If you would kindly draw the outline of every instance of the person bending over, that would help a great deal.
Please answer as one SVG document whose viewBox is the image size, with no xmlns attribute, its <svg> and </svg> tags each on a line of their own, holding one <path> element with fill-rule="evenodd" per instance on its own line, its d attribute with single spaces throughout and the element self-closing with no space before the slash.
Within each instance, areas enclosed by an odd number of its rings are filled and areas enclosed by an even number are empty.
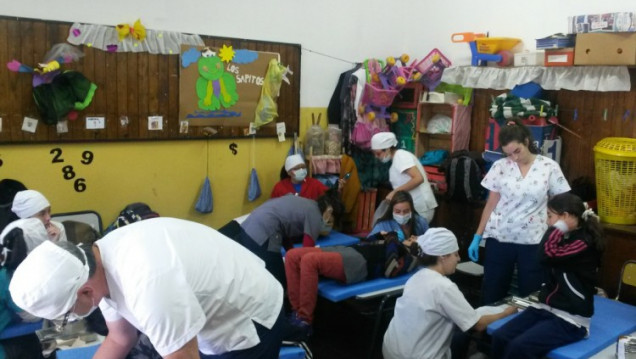
<svg viewBox="0 0 636 359">
<path fill-rule="evenodd" d="M 294 243 L 302 242 L 304 247 L 313 247 L 319 235 L 328 235 L 331 231 L 335 220 L 339 219 L 343 211 L 343 207 L 337 195 L 331 189 L 316 201 L 287 194 L 282 197 L 268 200 L 253 211 L 241 225 L 241 231 L 235 239 L 265 261 L 267 269 L 285 286 L 285 271 L 281 252 L 281 248 L 290 249 Z"/>
<path fill-rule="evenodd" d="M 44 242 L 29 254 L 16 270 L 9 287 L 12 298 L 19 307 L 37 316 L 52 319 L 63 317 L 65 321 L 88 315 L 99 305 L 106 319 L 109 333 L 93 358 L 122 359 L 137 341 L 137 330 L 145 333 L 161 356 L 169 359 L 182 358 L 191 359 L 200 358 L 278 358 L 284 324 L 282 287 L 264 267 L 264 263 L 245 248 L 211 228 L 197 223 L 172 218 L 162 217 L 133 223 L 110 233 L 90 246 L 75 246 L 68 242 Z"/>
</svg>

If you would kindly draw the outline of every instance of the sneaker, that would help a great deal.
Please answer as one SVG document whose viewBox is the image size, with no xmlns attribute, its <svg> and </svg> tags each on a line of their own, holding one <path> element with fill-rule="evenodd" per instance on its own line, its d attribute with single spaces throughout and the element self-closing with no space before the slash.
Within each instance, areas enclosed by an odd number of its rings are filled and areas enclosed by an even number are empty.
<svg viewBox="0 0 636 359">
<path fill-rule="evenodd" d="M 284 330 L 284 340 L 293 341 L 307 341 L 313 333 L 313 329 L 311 324 L 297 317 L 294 321 L 291 317 Z"/>
</svg>

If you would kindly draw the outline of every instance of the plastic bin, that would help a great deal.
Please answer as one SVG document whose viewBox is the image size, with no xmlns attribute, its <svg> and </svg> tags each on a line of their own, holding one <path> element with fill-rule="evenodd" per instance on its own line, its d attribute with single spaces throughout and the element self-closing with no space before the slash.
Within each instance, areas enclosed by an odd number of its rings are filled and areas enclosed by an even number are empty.
<svg viewBox="0 0 636 359">
<path fill-rule="evenodd" d="M 616 224 L 631 225 L 636 224 L 636 139 L 630 138 L 609 137 L 601 140 L 594 146 L 598 210 L 601 221 Z"/>
</svg>

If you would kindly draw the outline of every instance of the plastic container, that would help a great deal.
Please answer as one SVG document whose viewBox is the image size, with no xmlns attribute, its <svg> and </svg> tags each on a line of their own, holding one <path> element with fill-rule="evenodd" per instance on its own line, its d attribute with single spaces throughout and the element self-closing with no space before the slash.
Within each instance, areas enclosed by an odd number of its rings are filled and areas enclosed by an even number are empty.
<svg viewBox="0 0 636 359">
<path fill-rule="evenodd" d="M 342 131 L 337 125 L 333 124 L 329 124 L 327 130 L 327 134 L 324 145 L 325 153 L 327 155 L 337 156 L 341 154 L 342 140 Z"/>
<path fill-rule="evenodd" d="M 598 142 L 594 147 L 595 159 L 596 188 L 597 192 L 598 211 L 601 221 L 614 224 L 632 225 L 636 224 L 636 139 L 631 138 L 609 137 Z"/>
</svg>

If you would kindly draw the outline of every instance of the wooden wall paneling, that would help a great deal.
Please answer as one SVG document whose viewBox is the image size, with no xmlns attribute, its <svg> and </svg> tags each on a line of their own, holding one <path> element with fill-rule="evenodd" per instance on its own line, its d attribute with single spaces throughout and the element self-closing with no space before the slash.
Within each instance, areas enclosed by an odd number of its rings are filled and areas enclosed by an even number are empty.
<svg viewBox="0 0 636 359">
<path fill-rule="evenodd" d="M 184 134 L 180 133 L 180 121 L 183 120 L 179 118 L 179 81 L 180 57 L 175 55 L 167 57 L 167 67 L 166 71 L 168 76 L 166 86 L 167 100 L 166 98 L 167 108 L 167 114 L 169 118 L 176 120 L 175 128 L 176 132 L 173 137 L 188 138 L 186 137 L 197 135 L 192 133 L 198 128 L 188 128 L 188 132 Z"/>
<path fill-rule="evenodd" d="M 2 130 L 0 133 L 0 140 L 4 141 L 12 139 L 12 129 L 11 122 L 14 120 L 9 116 L 16 110 L 15 97 L 15 91 L 11 91 L 9 82 L 10 78 L 14 78 L 13 74 L 8 71 L 0 71 L 0 93 L 4 94 L 0 98 L 0 114 L 2 118 Z M 0 19 L 0 62 L 8 62 L 8 29 L 7 20 L 3 19 Z"/>
<path fill-rule="evenodd" d="M 132 140 L 140 137 L 140 133 L 141 119 L 139 115 L 139 108 L 138 101 L 139 93 L 138 88 L 139 84 L 138 71 L 138 53 L 126 53 L 127 63 L 126 83 L 127 91 L 127 114 L 129 123 L 128 126 L 129 135 Z"/>
<path fill-rule="evenodd" d="M 168 111 L 168 96 L 169 78 L 168 73 L 169 57 L 174 57 L 178 55 L 164 56 L 156 55 L 157 61 L 157 68 L 158 90 L 157 95 L 158 107 L 157 111 L 163 116 L 165 121 L 164 128 L 165 138 L 174 138 L 178 137 L 178 124 L 179 120 L 178 117 L 170 117 Z"/>
<path fill-rule="evenodd" d="M 22 107 L 22 83 L 20 80 L 22 76 L 29 76 L 21 74 L 10 72 L 8 74 L 8 87 L 6 92 L 2 99 L 6 101 L 5 106 L 11 112 L 7 114 L 8 120 L 7 125 L 11 132 L 10 140 L 18 142 L 24 140 L 23 133 L 21 126 L 23 116 Z M 19 30 L 20 24 L 16 21 L 7 21 L 7 56 L 6 60 L 9 61 L 20 58 L 20 41 Z"/>
<path fill-rule="evenodd" d="M 139 117 L 138 121 L 139 127 L 139 136 L 142 138 L 148 138 L 157 139 L 157 131 L 148 131 L 149 101 L 150 92 L 149 87 L 149 75 L 148 70 L 149 56 L 145 54 L 138 54 L 137 59 L 137 91 L 138 111 Z"/>
<path fill-rule="evenodd" d="M 86 54 L 80 61 L 62 65 L 63 70 L 77 70 L 98 86 L 91 105 L 81 112 L 78 120 L 68 122 L 69 132 L 58 134 L 55 126 L 47 126 L 41 122 L 36 133 L 32 134 L 21 130 L 24 116 L 40 119 L 32 94 L 32 75 L 4 71 L 0 75 L 0 90 L 4 95 L 0 102 L 0 115 L 3 119 L 3 130 L 0 134 L 0 143 L 28 143 L 129 140 L 155 140 L 205 137 L 201 127 L 191 127 L 187 134 L 179 134 L 179 55 L 153 55 L 146 53 L 109 53 L 86 45 L 78 47 Z M 53 45 L 65 42 L 72 24 L 62 22 L 4 17 L 0 17 L 0 62 L 8 63 L 13 58 L 29 66 L 36 66 Z M 300 45 L 273 43 L 262 41 L 201 36 L 207 45 L 218 48 L 225 44 L 240 48 L 281 53 L 281 63 L 290 64 L 295 74 L 290 77 L 292 85 L 283 84 L 279 101 L 280 122 L 285 120 L 288 133 L 297 132 L 299 119 Z M 87 131 L 85 118 L 91 116 L 102 116 L 106 118 L 106 129 Z M 224 126 L 214 138 L 243 137 L 243 129 L 236 126 Z M 148 117 L 153 115 L 164 116 L 163 131 L 148 131 Z M 275 136 L 275 124 L 270 124 L 258 132 L 257 137 Z M 128 124 L 122 124 L 122 117 L 128 117 Z"/>
<path fill-rule="evenodd" d="M 125 139 L 135 138 L 131 134 L 131 126 L 132 124 L 131 113 L 128 109 L 128 76 L 127 76 L 129 68 L 128 63 L 128 58 L 127 54 L 114 54 L 116 61 L 116 76 L 117 96 L 116 109 L 117 137 L 114 138 Z"/>
<path fill-rule="evenodd" d="M 94 59 L 93 76 L 89 78 L 89 79 L 98 86 L 91 104 L 89 108 L 93 107 L 99 115 L 104 117 L 106 125 L 104 129 L 95 131 L 96 139 L 104 140 L 108 138 L 110 127 L 114 127 L 114 118 L 109 115 L 109 111 L 107 97 L 109 92 L 106 80 L 107 75 L 106 62 L 106 58 L 107 52 L 94 49 L 90 49 Z"/>
<path fill-rule="evenodd" d="M 120 127 L 118 112 L 119 99 L 118 90 L 118 75 L 119 71 L 117 58 L 116 54 L 105 52 L 104 55 L 104 83 L 102 89 L 98 88 L 97 92 L 103 92 L 104 94 L 106 110 L 105 109 L 107 126 L 106 129 L 106 138 L 118 138 L 118 131 Z"/>
</svg>

